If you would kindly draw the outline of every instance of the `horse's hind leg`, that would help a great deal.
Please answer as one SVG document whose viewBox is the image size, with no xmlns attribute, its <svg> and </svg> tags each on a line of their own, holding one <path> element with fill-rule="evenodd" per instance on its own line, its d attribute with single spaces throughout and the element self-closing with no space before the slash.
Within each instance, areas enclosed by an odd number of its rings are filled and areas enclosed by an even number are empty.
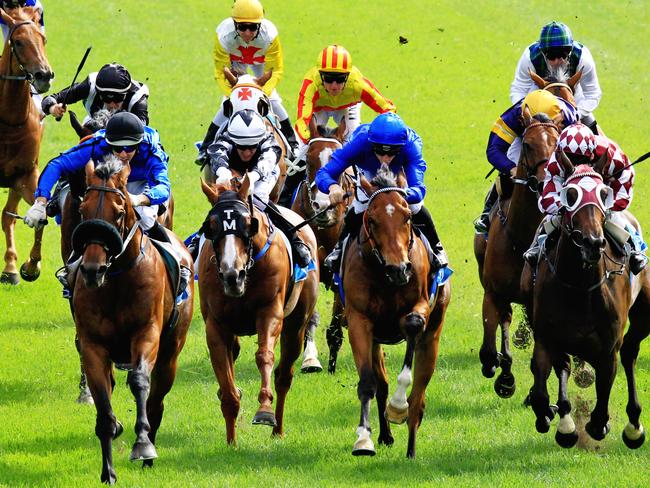
<svg viewBox="0 0 650 488">
<path fill-rule="evenodd" d="M 318 353 L 315 341 L 316 330 L 320 321 L 320 315 L 315 309 L 309 320 L 305 334 L 303 358 L 301 366 L 301 371 L 304 373 L 308 373 L 321 372 L 323 368 L 318 358 Z"/>
<path fill-rule="evenodd" d="M 571 359 L 569 355 L 562 353 L 554 362 L 554 368 L 558 377 L 559 382 L 557 408 L 558 408 L 559 421 L 555 437 L 556 442 L 562 447 L 567 448 L 573 447 L 578 442 L 578 435 L 576 427 L 571 415 L 571 404 L 569 400 L 567 389 L 567 385 L 571 370 Z"/>
<path fill-rule="evenodd" d="M 343 321 L 344 323 L 343 306 L 337 291 L 335 291 L 333 304 L 331 321 L 326 332 L 326 336 L 329 350 L 328 373 L 333 374 L 336 370 L 337 357 L 343 341 Z"/>
<path fill-rule="evenodd" d="M 6 204 L 3 209 L 2 218 L 2 229 L 5 235 L 6 249 L 4 256 L 5 266 L 0 277 L 0 283 L 16 285 L 20 282 L 16 266 L 17 260 L 17 252 L 15 244 L 15 240 L 14 229 L 16 220 L 15 217 L 9 215 L 9 213 L 16 213 L 20 199 L 20 194 L 14 190 L 10 188 Z"/>
<path fill-rule="evenodd" d="M 128 373 L 127 382 L 135 399 L 136 405 L 136 421 L 135 425 L 136 439 L 131 452 L 130 457 L 130 461 L 149 460 L 157 458 L 157 452 L 149 436 L 151 429 L 147 413 L 147 398 L 150 388 L 150 366 L 144 355 L 142 355 L 136 364 L 135 368 Z"/>
<path fill-rule="evenodd" d="M 555 414 L 556 408 L 550 406 L 548 390 L 547 389 L 547 381 L 551 371 L 552 364 L 550 355 L 546 347 L 542 345 L 541 341 L 536 339 L 533 352 L 533 356 L 531 360 L 531 371 L 533 375 L 534 382 L 529 394 L 530 404 L 536 416 L 536 430 L 540 433 L 544 433 L 548 432 L 552 420 Z"/>
<path fill-rule="evenodd" d="M 490 378 L 494 376 L 499 365 L 499 359 L 496 347 L 496 334 L 502 315 L 500 311 L 499 301 L 497 297 L 494 293 L 486 291 L 484 294 L 482 310 L 483 326 L 483 342 L 479 352 L 479 356 L 482 366 L 482 373 L 485 377 Z"/>
<path fill-rule="evenodd" d="M 384 352 L 380 344 L 373 342 L 373 369 L 377 383 L 377 391 L 376 395 L 380 429 L 378 439 L 379 444 L 390 446 L 394 443 L 394 440 L 388 420 L 387 401 L 389 388 L 387 371 L 385 367 Z"/>
<path fill-rule="evenodd" d="M 501 322 L 501 350 L 499 362 L 502 371 L 495 381 L 494 386 L 495 392 L 502 398 L 510 398 L 514 394 L 516 386 L 514 376 L 512 373 L 512 366 L 513 360 L 510 348 L 509 331 L 512 319 L 512 306 L 508 303 L 504 303 L 501 309 L 500 324 Z"/>
<path fill-rule="evenodd" d="M 35 230 L 34 237 L 34 242 L 30 252 L 30 258 L 21 266 L 20 271 L 21 277 L 26 281 L 31 282 L 36 280 L 40 275 L 40 270 L 42 257 L 41 252 L 42 238 L 44 227 L 39 228 L 41 229 Z M 34 191 L 37 186 L 38 176 L 37 169 L 32 174 L 26 177 L 27 181 L 22 186 L 22 196 L 25 201 L 31 205 L 35 202 Z"/>
</svg>

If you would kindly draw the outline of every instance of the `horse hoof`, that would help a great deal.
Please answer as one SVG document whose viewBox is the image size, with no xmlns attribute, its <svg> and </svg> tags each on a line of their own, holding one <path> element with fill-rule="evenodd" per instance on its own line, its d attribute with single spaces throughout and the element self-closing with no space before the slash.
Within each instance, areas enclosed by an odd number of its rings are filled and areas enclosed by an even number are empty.
<svg viewBox="0 0 650 488">
<path fill-rule="evenodd" d="M 236 389 L 239 395 L 239 399 L 243 398 L 242 397 L 243 392 L 242 392 L 241 388 L 237 387 L 236 388 Z M 217 397 L 220 402 L 222 400 L 221 393 L 221 389 L 219 388 L 217 392 Z"/>
<path fill-rule="evenodd" d="M 322 366 L 320 362 L 317 358 L 307 358 L 302 362 L 301 369 L 301 373 L 317 373 L 323 370 Z"/>
<path fill-rule="evenodd" d="M 142 469 L 151 468 L 153 468 L 153 459 L 149 459 L 147 460 L 143 460 Z"/>
<path fill-rule="evenodd" d="M 113 435 L 113 440 L 117 439 L 123 432 L 124 430 L 123 426 L 120 421 L 116 421 L 116 432 L 114 436 Z"/>
<path fill-rule="evenodd" d="M 394 443 L 394 438 L 389 434 L 387 435 L 383 435 L 385 436 L 380 435 L 378 439 L 378 443 L 381 445 L 392 446 Z"/>
<path fill-rule="evenodd" d="M 76 399 L 76 403 L 81 404 L 90 405 L 94 405 L 94 400 L 88 387 L 85 388 L 80 390 L 78 398 Z"/>
<path fill-rule="evenodd" d="M 252 425 L 264 425 L 273 427 L 277 426 L 276 418 L 273 412 L 261 411 L 257 411 L 252 421 Z"/>
<path fill-rule="evenodd" d="M 578 440 L 579 436 L 577 430 L 570 433 L 563 433 L 556 431 L 555 439 L 558 445 L 564 448 L 570 448 L 574 447 Z"/>
<path fill-rule="evenodd" d="M 640 434 L 634 438 L 632 436 L 636 431 L 629 423 L 622 433 L 622 437 L 625 444 L 628 448 L 632 449 L 636 449 L 640 447 L 644 444 L 645 438 L 645 432 L 642 426 L 640 430 Z M 631 432 L 628 434 L 628 427 Z"/>
<path fill-rule="evenodd" d="M 385 417 L 388 422 L 395 424 L 402 424 L 407 421 L 408 417 L 408 403 L 405 408 L 401 409 L 394 407 L 389 401 L 385 410 Z"/>
<path fill-rule="evenodd" d="M 32 282 L 37 280 L 39 278 L 40 274 L 40 263 L 36 266 L 34 271 L 33 273 L 29 273 L 27 269 L 27 263 L 25 263 L 21 266 L 20 270 L 20 274 L 23 279 L 28 282 Z"/>
<path fill-rule="evenodd" d="M 486 378 L 490 378 L 494 377 L 495 373 L 496 373 L 497 365 L 483 365 L 481 370 L 484 377 Z"/>
<path fill-rule="evenodd" d="M 113 471 L 112 473 L 102 473 L 102 474 L 100 478 L 102 483 L 110 485 L 114 485 L 116 483 L 117 479 L 116 475 Z"/>
<path fill-rule="evenodd" d="M 14 273 L 2 272 L 0 276 L 0 283 L 4 284 L 17 285 L 19 284 L 20 280 L 17 273 Z"/>
<path fill-rule="evenodd" d="M 585 426 L 586 431 L 594 440 L 599 441 L 603 440 L 610 430 L 610 426 L 608 422 L 600 429 L 598 431 L 590 420 Z"/>
<path fill-rule="evenodd" d="M 360 439 L 355 443 L 352 451 L 352 455 L 357 456 L 374 456 L 376 453 L 372 440 L 368 437 L 365 437 Z"/>
<path fill-rule="evenodd" d="M 494 385 L 494 389 L 498 396 L 502 398 L 508 398 L 512 397 L 515 391 L 516 387 L 515 380 L 514 376 L 510 373 L 506 373 L 502 372 L 495 381 Z"/>
<path fill-rule="evenodd" d="M 158 456 L 154 445 L 150 442 L 136 442 L 133 446 L 130 456 L 130 461 L 142 461 L 156 459 Z"/>
</svg>

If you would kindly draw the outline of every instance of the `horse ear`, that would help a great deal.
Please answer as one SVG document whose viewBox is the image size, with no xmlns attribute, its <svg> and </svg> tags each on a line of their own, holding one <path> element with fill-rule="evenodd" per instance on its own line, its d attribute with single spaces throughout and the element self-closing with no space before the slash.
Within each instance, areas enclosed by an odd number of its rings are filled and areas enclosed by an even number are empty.
<svg viewBox="0 0 650 488">
<path fill-rule="evenodd" d="M 530 69 L 528 71 L 529 75 L 533 81 L 540 89 L 544 89 L 544 88 L 548 83 L 542 78 Z"/>
<path fill-rule="evenodd" d="M 70 124 L 77 134 L 79 138 L 81 138 L 85 136 L 86 134 L 87 136 L 86 131 L 79 121 L 74 111 L 69 111 L 70 120 Z"/>
<path fill-rule="evenodd" d="M 403 169 L 403 167 L 397 174 L 396 176 L 397 186 L 401 188 L 406 188 L 407 186 L 407 179 Z"/>
<path fill-rule="evenodd" d="M 246 173 L 242 181 L 240 188 L 238 189 L 238 193 L 240 197 L 243 201 L 247 200 L 250 188 L 250 179 L 249 181 L 248 173 Z"/>
<path fill-rule="evenodd" d="M 574 88 L 581 78 L 583 73 L 583 72 L 582 68 L 581 70 L 575 73 L 572 77 L 567 80 L 567 84 L 572 89 L 570 90 L 575 91 Z"/>
<path fill-rule="evenodd" d="M 217 189 L 216 185 L 211 185 L 207 183 L 201 178 L 201 187 L 203 192 L 206 196 L 209 202 L 214 205 L 218 199 L 219 193 Z"/>
<path fill-rule="evenodd" d="M 360 180 L 360 184 L 364 191 L 368 196 L 372 195 L 373 192 L 374 194 L 374 188 L 370 182 L 369 182 L 365 176 L 361 176 Z"/>
<path fill-rule="evenodd" d="M 334 137 L 341 142 L 343 142 L 346 130 L 347 130 L 347 125 L 345 119 L 342 119 L 335 132 Z"/>
<path fill-rule="evenodd" d="M 261 76 L 257 78 L 253 79 L 258 86 L 263 87 L 268 81 L 271 78 L 273 69 L 271 69 L 265 73 Z"/>
<path fill-rule="evenodd" d="M 11 29 L 15 23 L 12 17 L 11 17 L 2 9 L 0 9 L 0 16 L 5 24 Z"/>
<path fill-rule="evenodd" d="M 528 127 L 532 122 L 533 118 L 528 107 L 523 108 L 522 117 L 524 127 Z"/>
<path fill-rule="evenodd" d="M 233 105 L 230 99 L 225 99 L 227 100 L 224 100 L 222 105 L 224 116 L 229 119 L 232 116 L 233 112 Z"/>
<path fill-rule="evenodd" d="M 237 82 L 237 78 L 230 69 L 229 67 L 225 66 L 224 65 L 223 71 L 225 76 L 231 87 L 235 86 Z"/>
<path fill-rule="evenodd" d="M 39 24 L 39 23 L 41 19 L 41 15 L 40 10 L 34 7 L 23 7 L 23 12 L 26 12 L 30 18 L 35 24 Z"/>
<path fill-rule="evenodd" d="M 263 117 L 265 117 L 269 114 L 270 108 L 269 100 L 265 97 L 260 97 L 258 101 L 257 108 L 258 113 Z"/>
<path fill-rule="evenodd" d="M 575 169 L 573 164 L 565 153 L 560 149 L 556 149 L 556 158 L 558 162 L 564 170 L 566 176 L 572 175 Z"/>
</svg>

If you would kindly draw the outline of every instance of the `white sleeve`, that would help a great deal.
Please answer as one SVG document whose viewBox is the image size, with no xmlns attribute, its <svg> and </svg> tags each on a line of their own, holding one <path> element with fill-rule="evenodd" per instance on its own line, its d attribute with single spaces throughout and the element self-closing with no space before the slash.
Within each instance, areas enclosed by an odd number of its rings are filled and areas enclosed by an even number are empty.
<svg viewBox="0 0 650 488">
<path fill-rule="evenodd" d="M 511 83 L 510 92 L 510 99 L 512 104 L 514 104 L 525 97 L 529 93 L 535 89 L 536 87 L 529 74 L 529 70 L 535 71 L 532 63 L 530 59 L 529 48 L 526 48 L 522 54 L 516 68 L 513 82 Z"/>
<path fill-rule="evenodd" d="M 587 115 L 596 109 L 602 96 L 602 92 L 598 80 L 595 64 L 592 55 L 587 47 L 583 45 L 581 57 L 578 67 L 578 70 L 582 69 L 582 76 L 578 84 L 582 90 L 582 96 L 577 102 L 578 108 L 581 116 Z"/>
</svg>

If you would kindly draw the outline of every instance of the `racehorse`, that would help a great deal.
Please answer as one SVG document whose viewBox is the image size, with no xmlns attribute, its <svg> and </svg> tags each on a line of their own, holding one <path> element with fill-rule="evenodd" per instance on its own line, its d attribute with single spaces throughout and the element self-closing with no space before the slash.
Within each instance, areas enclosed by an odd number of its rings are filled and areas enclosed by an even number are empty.
<svg viewBox="0 0 650 488">
<path fill-rule="evenodd" d="M 390 170 L 381 169 L 369 184 L 363 177 L 361 184 L 369 199 L 363 218 L 363 225 L 357 238 L 352 241 L 343 258 L 343 286 L 345 297 L 345 315 L 348 325 L 348 334 L 359 378 L 357 392 L 361 405 L 361 416 L 352 455 L 375 455 L 375 448 L 370 436 L 369 410 L 372 397 L 377 396 L 380 430 L 378 439 L 380 444 L 392 445 L 394 441 L 388 422 L 401 424 L 408 419 L 408 438 L 407 457 L 414 458 L 416 453 L 416 434 L 423 416 L 425 391 L 435 368 L 445 312 L 450 299 L 450 285 L 448 281 L 439 287 L 436 295 L 430 299 L 432 279 L 427 251 L 421 239 L 413 230 L 410 211 L 404 196 L 404 190 Z M 398 378 L 397 389 L 387 405 L 388 381 L 381 344 L 396 344 L 406 339 L 407 345 L 403 366 Z M 415 354 L 415 381 L 411 373 Z M 405 392 L 413 385 L 408 399 Z"/>
<path fill-rule="evenodd" d="M 102 448 L 102 465 L 101 481 L 111 484 L 117 480 L 112 460 L 112 441 L 124 430 L 113 414 L 110 399 L 115 382 L 112 364 L 129 371 L 127 380 L 136 402 L 136 441 L 129 456 L 132 461 L 143 460 L 145 466 L 152 466 L 156 457 L 155 438 L 162 419 L 164 398 L 171 388 L 175 377 L 178 356 L 184 344 L 193 312 L 193 281 L 186 286 L 187 298 L 177 303 L 178 279 L 172 279 L 160 254 L 140 228 L 126 188 L 130 167 L 115 157 L 97 166 L 91 161 L 86 167 L 87 188 L 80 210 L 83 222 L 75 229 L 72 240 L 77 254 L 82 256 L 72 298 L 76 328 L 83 364 L 97 412 L 95 431 Z M 176 253 L 180 254 L 182 264 L 193 270 L 192 258 L 182 244 L 172 233 L 168 232 Z"/>
<path fill-rule="evenodd" d="M 240 407 L 241 391 L 235 386 L 234 363 L 239 353 L 239 336 L 257 335 L 258 348 L 255 357 L 262 381 L 258 397 L 260 405 L 253 418 L 253 424 L 273 426 L 273 436 L 282 436 L 285 400 L 293 378 L 293 364 L 301 353 L 307 321 L 313 312 L 318 294 L 318 265 L 301 281 L 293 281 L 288 243 L 283 239 L 279 230 L 271 225 L 268 218 L 252 202 L 250 183 L 247 173 L 236 191 L 234 185 L 209 185 L 202 181 L 203 192 L 213 206 L 200 230 L 206 237 L 198 262 L 201 311 L 206 325 L 206 335 L 212 364 L 219 386 L 222 413 L 226 423 L 226 439 L 228 444 L 236 444 L 235 426 Z M 270 380 L 275 358 L 274 348 L 279 337 L 281 344 L 280 360 L 275 370 L 275 387 L 277 398 L 275 414 L 272 407 L 273 397 Z M 300 229 L 302 239 L 311 249 L 312 258 L 317 262 L 315 237 L 308 225 Z M 292 211 L 280 207 L 283 215 L 294 223 L 301 221 Z"/>
<path fill-rule="evenodd" d="M 328 162 L 333 152 L 342 147 L 346 129 L 345 120 L 335 129 L 316 126 L 314 119 L 310 122 L 310 139 L 307 149 L 305 178 L 298 187 L 291 209 L 305 219 L 313 218 L 318 213 L 323 212 L 309 223 L 318 241 L 318 256 L 321 272 L 320 281 L 330 288 L 332 275 L 324 272 L 323 261 L 336 244 L 341 231 L 346 210 L 350 202 L 350 197 L 331 208 L 328 196 L 319 191 L 315 185 L 315 173 Z M 328 373 L 335 373 L 337 356 L 343 340 L 343 307 L 339 294 L 335 291 L 332 312 L 332 318 L 326 334 L 330 353 L 328 364 Z M 320 319 L 318 312 L 314 311 L 307 328 L 304 358 L 301 368 L 303 372 L 316 372 L 322 370 L 317 354 L 314 338 Z M 339 185 L 352 196 L 351 174 L 346 172 L 339 179 Z"/>
<path fill-rule="evenodd" d="M 10 30 L 0 60 L 0 187 L 9 188 L 8 198 L 2 213 L 2 227 L 6 240 L 5 265 L 0 278 L 0 283 L 18 284 L 19 280 L 16 263 L 18 259 L 14 234 L 15 216 L 21 198 L 32 206 L 39 176 L 38 159 L 42 132 L 41 117 L 30 93 L 30 85 L 40 93 L 48 92 L 53 74 L 45 53 L 45 37 L 41 32 L 39 26 L 40 15 L 37 9 L 30 7 L 11 9 L 11 15 L 0 9 L 0 15 Z M 35 281 L 40 275 L 42 228 L 35 231 L 34 243 L 30 251 L 30 258 L 20 267 L 20 275 L 27 281 Z"/>
<path fill-rule="evenodd" d="M 640 419 L 641 408 L 637 396 L 634 371 L 640 343 L 650 332 L 650 273 L 646 268 L 637 277 L 631 275 L 622 252 L 614 247 L 604 232 L 605 215 L 614 202 L 612 189 L 605 185 L 601 175 L 586 165 L 574 167 L 564 153 L 559 152 L 561 165 L 568 176 L 561 193 L 561 232 L 556 244 L 546 247 L 537 269 L 533 295 L 532 323 L 535 343 L 531 368 L 535 380 L 529 397 L 536 417 L 536 430 L 541 433 L 547 432 L 555 413 L 560 416 L 556 438 L 557 443 L 563 447 L 572 447 L 577 442 L 578 434 L 570 414 L 571 408 L 567 393 L 567 381 L 570 374 L 569 354 L 579 356 L 594 367 L 596 375 L 596 403 L 585 429 L 593 439 L 602 440 L 610 430 L 608 404 L 611 388 L 616 374 L 618 349 L 627 378 L 628 394 L 627 412 L 629 421 L 623 432 L 623 439 L 628 448 L 639 448 L 646 437 Z M 558 405 L 551 406 L 546 385 L 552 366 L 559 381 Z M 624 212 L 631 224 L 638 228 L 638 223 L 629 212 Z M 627 333 L 623 336 L 628 317 L 630 325 Z"/>
</svg>

